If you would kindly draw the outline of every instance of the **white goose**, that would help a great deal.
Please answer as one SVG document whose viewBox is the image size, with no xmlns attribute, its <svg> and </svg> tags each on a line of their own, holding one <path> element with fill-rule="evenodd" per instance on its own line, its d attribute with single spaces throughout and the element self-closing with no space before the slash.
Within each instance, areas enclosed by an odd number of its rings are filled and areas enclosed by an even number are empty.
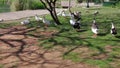
<svg viewBox="0 0 120 68">
<path fill-rule="evenodd" d="M 116 35 L 117 33 L 117 31 L 113 23 L 111 23 L 112 27 L 111 28 L 111 33 L 112 35 Z"/>
<path fill-rule="evenodd" d="M 38 22 L 42 20 L 42 18 L 40 18 L 37 14 L 35 16 L 35 20 Z"/>
<path fill-rule="evenodd" d="M 27 18 L 27 19 L 19 23 L 21 23 L 21 25 L 25 25 L 30 23 L 30 18 Z"/>
<path fill-rule="evenodd" d="M 94 19 L 92 24 L 91 29 L 94 34 L 93 36 L 96 37 L 98 33 L 98 25 L 96 24 L 96 20 Z"/>
<path fill-rule="evenodd" d="M 70 23 L 72 26 L 75 25 L 75 20 L 72 16 L 72 13 L 71 16 Z"/>
<path fill-rule="evenodd" d="M 45 18 L 45 16 L 43 16 L 42 20 L 45 26 L 46 29 L 51 23 L 50 22 L 50 21 Z"/>
<path fill-rule="evenodd" d="M 62 14 L 62 16 L 67 16 L 67 15 L 63 9 Z"/>
<path fill-rule="evenodd" d="M 62 9 L 61 11 L 57 13 L 57 16 L 61 16 L 63 11 Z"/>
<path fill-rule="evenodd" d="M 2 19 L 0 19 L 0 22 L 5 21 Z"/>
</svg>

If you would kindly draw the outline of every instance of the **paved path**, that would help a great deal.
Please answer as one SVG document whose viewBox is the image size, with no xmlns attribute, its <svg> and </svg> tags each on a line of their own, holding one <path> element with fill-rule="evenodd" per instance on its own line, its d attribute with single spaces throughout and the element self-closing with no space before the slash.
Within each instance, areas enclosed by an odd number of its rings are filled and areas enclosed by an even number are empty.
<svg viewBox="0 0 120 68">
<path fill-rule="evenodd" d="M 50 13 L 46 10 L 26 10 L 24 11 L 20 11 L 14 12 L 0 13 L 0 19 L 7 20 L 14 20 L 23 18 L 31 16 L 35 16 L 35 14 L 41 15 L 48 14 Z M 61 10 L 62 9 L 56 9 L 57 12 Z"/>
</svg>

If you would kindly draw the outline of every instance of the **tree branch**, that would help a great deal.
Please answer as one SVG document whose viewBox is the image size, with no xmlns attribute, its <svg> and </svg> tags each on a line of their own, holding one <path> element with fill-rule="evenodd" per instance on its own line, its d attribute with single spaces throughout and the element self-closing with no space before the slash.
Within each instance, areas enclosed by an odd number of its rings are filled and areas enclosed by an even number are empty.
<svg viewBox="0 0 120 68">
<path fill-rule="evenodd" d="M 51 11 L 47 6 L 43 0 L 40 0 L 47 10 Z M 45 0 L 45 1 L 46 1 L 47 0 Z"/>
</svg>

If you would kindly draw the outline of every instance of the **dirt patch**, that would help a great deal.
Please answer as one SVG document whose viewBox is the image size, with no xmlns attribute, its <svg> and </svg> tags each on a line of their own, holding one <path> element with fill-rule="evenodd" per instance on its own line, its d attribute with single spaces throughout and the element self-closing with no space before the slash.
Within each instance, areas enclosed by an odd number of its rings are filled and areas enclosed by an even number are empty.
<svg viewBox="0 0 120 68">
<path fill-rule="evenodd" d="M 0 65 L 1 63 L 4 67 L 5 68 L 97 68 L 97 67 L 92 66 L 82 63 L 75 63 L 69 60 L 63 60 L 62 56 L 64 52 L 65 51 L 67 50 L 63 47 L 56 47 L 52 50 L 46 49 L 41 48 L 43 47 L 38 46 L 38 39 L 37 37 L 33 37 L 32 35 L 32 37 L 27 34 L 29 32 L 35 30 L 35 28 L 29 28 L 29 29 L 23 26 L 21 26 L 17 27 L 19 26 L 15 27 L 17 26 L 11 28 L 5 29 L 0 29 Z M 51 37 L 54 32 L 55 31 L 50 31 L 52 32 L 40 32 L 41 35 L 47 36 L 49 37 L 50 35 Z"/>
</svg>

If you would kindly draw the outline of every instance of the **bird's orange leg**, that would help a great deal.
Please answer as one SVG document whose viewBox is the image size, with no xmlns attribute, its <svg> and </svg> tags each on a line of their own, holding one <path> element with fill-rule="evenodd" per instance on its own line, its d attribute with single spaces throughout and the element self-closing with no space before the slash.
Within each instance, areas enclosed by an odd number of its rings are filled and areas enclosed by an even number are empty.
<svg viewBox="0 0 120 68">
<path fill-rule="evenodd" d="M 44 29 L 46 30 L 48 26 L 47 24 L 44 24 Z"/>
<path fill-rule="evenodd" d="M 94 33 L 93 38 L 96 38 L 97 36 L 97 34 L 95 34 Z"/>
</svg>

